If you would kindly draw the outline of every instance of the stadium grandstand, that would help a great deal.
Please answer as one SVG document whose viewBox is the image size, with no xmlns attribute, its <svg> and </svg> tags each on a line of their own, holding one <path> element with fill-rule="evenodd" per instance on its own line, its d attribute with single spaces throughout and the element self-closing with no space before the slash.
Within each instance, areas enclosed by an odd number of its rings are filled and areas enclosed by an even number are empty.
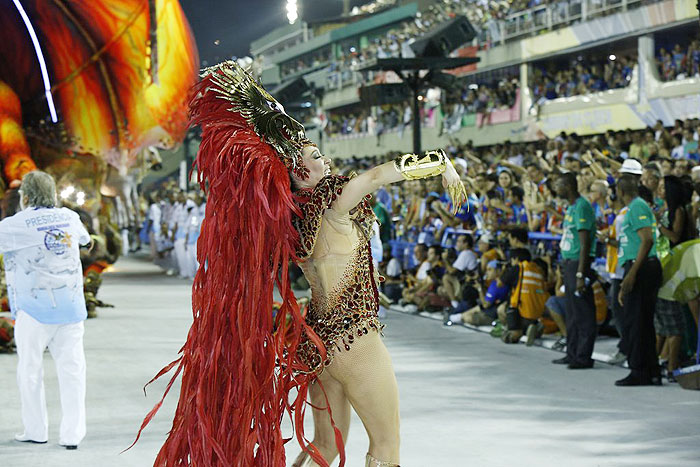
<svg viewBox="0 0 700 467">
<path fill-rule="evenodd" d="M 524 0 L 390 1 L 377 1 L 345 16 L 311 23 L 300 21 L 267 33 L 251 44 L 251 55 L 256 58 L 262 83 L 272 87 L 302 78 L 314 90 L 292 103 L 294 112 L 322 134 L 322 150 L 333 157 L 377 155 L 391 150 L 410 151 L 412 138 L 403 138 L 412 117 L 409 101 L 374 107 L 361 104 L 358 89 L 371 84 L 398 82 L 394 71 L 363 72 L 357 70 L 374 58 L 411 56 L 410 44 L 434 27 L 460 14 L 467 17 L 477 32 L 475 39 L 451 52 L 453 56 L 477 56 L 480 62 L 450 72 L 459 77 L 452 89 L 426 88 L 422 97 L 421 114 L 425 147 L 445 147 L 446 135 L 481 146 L 505 142 L 524 142 L 556 137 L 561 131 L 590 135 L 614 131 L 643 129 L 661 120 L 665 126 L 697 115 L 696 95 L 700 89 L 697 13 L 693 0 L 662 1 L 644 0 Z"/>
</svg>

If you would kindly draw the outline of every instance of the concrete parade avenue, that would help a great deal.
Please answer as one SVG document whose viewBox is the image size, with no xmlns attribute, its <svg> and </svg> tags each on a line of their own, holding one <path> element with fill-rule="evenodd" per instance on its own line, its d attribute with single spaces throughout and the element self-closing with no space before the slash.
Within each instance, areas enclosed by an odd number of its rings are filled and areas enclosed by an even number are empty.
<svg viewBox="0 0 700 467">
<path fill-rule="evenodd" d="M 612 383 L 628 374 L 626 369 L 597 362 L 593 370 L 572 371 L 549 362 L 561 354 L 539 347 L 503 344 L 499 339 L 458 326 L 446 327 L 440 322 L 391 311 L 386 319 L 385 341 L 391 355 L 399 384 L 401 409 L 401 463 L 402 467 L 476 466 L 697 466 L 700 453 L 700 394 L 677 386 L 619 388 Z M 176 358 L 191 323 L 190 282 L 165 275 L 144 257 L 121 258 L 105 276 L 98 298 L 116 307 L 98 309 L 99 317 L 85 322 L 85 347 L 87 362 L 87 436 L 76 452 L 57 446 L 60 409 L 55 367 L 49 353 L 45 354 L 45 382 L 49 416 L 49 442 L 43 446 L 14 442 L 13 435 L 21 430 L 19 400 L 15 378 L 17 355 L 0 353 L 0 372 L 4 398 L 0 418 L 0 467 L 145 467 L 151 465 L 170 427 L 177 400 L 178 386 L 174 386 L 163 406 L 133 449 L 120 453 L 131 444 L 145 415 L 160 398 L 169 378 L 165 377 L 150 386 L 145 398 L 142 388 L 162 367 Z M 347 448 L 349 467 L 363 466 L 368 442 L 360 420 L 354 414 Z M 287 447 L 288 466 L 300 450 L 293 440 Z M 311 437 L 313 427 L 309 408 L 306 432 Z M 291 428 L 287 422 L 284 436 L 291 436 Z"/>
</svg>

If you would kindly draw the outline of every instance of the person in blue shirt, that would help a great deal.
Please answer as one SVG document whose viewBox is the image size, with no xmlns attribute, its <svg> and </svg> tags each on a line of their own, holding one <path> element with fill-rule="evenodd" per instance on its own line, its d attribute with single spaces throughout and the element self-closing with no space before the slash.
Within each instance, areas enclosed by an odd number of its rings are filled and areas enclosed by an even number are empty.
<svg viewBox="0 0 700 467">
<path fill-rule="evenodd" d="M 696 74 L 700 73 L 700 46 L 697 41 L 694 41 L 692 45 L 693 48 L 690 54 L 691 58 L 691 75 L 695 76 Z"/>
<path fill-rule="evenodd" d="M 461 228 L 472 228 L 477 225 L 478 203 L 471 195 L 464 204 L 460 208 L 460 209 L 455 216 L 461 223 Z"/>
<path fill-rule="evenodd" d="M 604 180 L 596 180 L 591 184 L 588 198 L 591 203 L 594 211 L 597 229 L 606 229 L 614 219 L 614 214 L 612 214 L 612 218 L 610 218 L 611 213 L 607 203 L 607 199 L 609 188 L 608 182 Z"/>
<path fill-rule="evenodd" d="M 511 211 L 508 220 L 509 224 L 518 225 L 528 225 L 528 215 L 523 201 L 524 195 L 524 190 L 519 186 L 514 186 L 509 189 L 509 195 L 511 202 L 509 208 Z"/>
<path fill-rule="evenodd" d="M 546 82 L 545 89 L 545 96 L 547 100 L 555 99 L 558 97 L 556 92 L 556 88 L 555 84 L 552 80 L 548 78 Z"/>
<path fill-rule="evenodd" d="M 680 46 L 680 44 L 676 44 L 673 49 L 672 53 L 672 57 L 674 65 L 676 70 L 683 70 L 683 62 L 686 57 L 685 53 Z"/>
<path fill-rule="evenodd" d="M 20 201 L 21 211 L 0 221 L 0 251 L 3 255 L 9 300 L 12 316 L 16 320 L 14 335 L 18 358 L 17 375 L 24 432 L 15 436 L 16 441 L 43 444 L 48 441 L 48 421 L 43 382 L 43 355 L 47 346 L 55 362 L 58 377 L 62 414 L 59 444 L 75 450 L 86 434 L 85 400 L 86 388 L 86 365 L 83 347 L 84 321 L 87 315 L 83 289 L 83 278 L 79 247 L 90 243 L 90 237 L 78 214 L 67 208 L 58 208 L 55 183 L 49 174 L 34 170 L 23 177 L 20 189 Z"/>
<path fill-rule="evenodd" d="M 498 280 L 502 272 L 499 261 L 493 260 L 488 263 L 484 279 L 484 286 L 479 280 L 469 279 L 473 287 L 475 287 L 479 294 L 480 303 L 468 310 L 456 308 L 455 313 L 450 318 L 453 322 L 458 321 L 478 326 L 488 325 L 497 319 L 497 310 L 500 304 L 508 300 L 510 289 L 507 285 L 501 284 Z"/>
<path fill-rule="evenodd" d="M 392 204 L 393 198 L 391 193 L 384 187 L 380 187 L 380 189 L 375 193 L 374 197 L 376 201 L 381 203 L 388 212 L 392 212 Z"/>
</svg>

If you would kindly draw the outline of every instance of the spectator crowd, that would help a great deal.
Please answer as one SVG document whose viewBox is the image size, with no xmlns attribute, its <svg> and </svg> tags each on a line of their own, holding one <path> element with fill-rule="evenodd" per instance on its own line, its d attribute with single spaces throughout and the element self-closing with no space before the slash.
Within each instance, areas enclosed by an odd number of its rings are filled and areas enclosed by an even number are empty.
<svg viewBox="0 0 700 467">
<path fill-rule="evenodd" d="M 668 81 L 679 80 L 697 76 L 700 76 L 700 41 L 696 38 L 689 43 L 686 47 L 676 44 L 670 49 L 660 48 L 656 57 L 659 75 L 663 81 Z"/>
<path fill-rule="evenodd" d="M 536 67 L 533 76 L 532 92 L 534 101 L 549 100 L 558 98 L 589 94 L 595 92 L 623 88 L 629 85 L 637 61 L 630 57 L 610 55 L 609 57 L 597 59 L 578 57 L 571 62 L 559 67 L 552 63 L 547 67 Z"/>
<path fill-rule="evenodd" d="M 700 195 L 700 168 L 697 150 L 700 122 L 694 118 L 666 127 L 661 122 L 642 130 L 627 130 L 585 137 L 563 133 L 551 140 L 526 143 L 509 143 L 479 148 L 452 139 L 446 148 L 470 193 L 469 202 L 455 216 L 437 178 L 381 188 L 372 199 L 380 226 L 372 246 L 383 280 L 384 307 L 392 303 L 408 311 L 441 313 L 445 322 L 492 327 L 491 334 L 507 343 L 524 342 L 531 345 L 545 333 L 556 336 L 555 349 L 566 350 L 566 356 L 556 361 L 576 370 L 593 367 L 593 345 L 598 335 L 621 336 L 618 346 L 608 361 L 628 364 L 632 372 L 617 385 L 661 384 L 661 375 L 674 382 L 673 371 L 685 364 L 695 354 L 699 303 L 697 297 L 685 304 L 657 294 L 662 281 L 660 261 L 679 245 L 698 238 Z M 397 155 L 391 152 L 383 157 L 339 159 L 336 169 L 341 173 L 365 169 Z"/>
<path fill-rule="evenodd" d="M 345 46 L 341 56 L 333 57 L 330 48 L 321 49 L 305 57 L 282 64 L 281 69 L 282 78 L 323 66 L 328 66 L 330 71 L 345 75 L 344 82 L 356 67 L 370 60 L 376 58 L 399 57 L 406 46 L 438 25 L 458 16 L 465 16 L 476 30 L 478 46 L 482 48 L 488 48 L 508 37 L 517 37 L 525 33 L 536 34 L 548 27 L 546 12 L 540 7 L 551 6 L 551 28 L 557 28 L 580 19 L 583 9 L 582 4 L 584 0 L 443 0 L 432 4 L 409 20 L 404 21 L 378 36 L 370 39 L 368 43 L 360 47 L 359 43 Z M 605 5 L 601 2 L 588 0 L 590 4 L 586 10 L 590 19 L 619 11 L 622 6 L 622 1 L 615 4 Z M 357 9 L 357 14 L 374 14 L 394 5 L 392 1 L 372 3 Z M 628 1 L 627 8 L 652 3 L 660 0 L 644 0 L 632 3 Z"/>
</svg>

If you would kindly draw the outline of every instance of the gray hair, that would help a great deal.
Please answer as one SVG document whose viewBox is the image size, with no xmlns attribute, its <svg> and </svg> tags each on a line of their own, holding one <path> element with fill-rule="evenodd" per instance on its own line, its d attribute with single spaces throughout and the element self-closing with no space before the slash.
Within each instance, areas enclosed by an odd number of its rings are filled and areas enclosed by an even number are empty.
<svg viewBox="0 0 700 467">
<path fill-rule="evenodd" d="M 52 176 L 47 173 L 36 170 L 28 173 L 23 177 L 20 190 L 23 197 L 27 196 L 28 202 L 28 206 L 35 207 L 46 207 L 50 208 L 55 207 L 57 203 L 56 188 L 55 182 Z"/>
<path fill-rule="evenodd" d="M 609 186 L 608 182 L 605 180 L 600 179 L 593 181 L 593 182 L 590 186 L 590 190 L 593 191 L 597 191 L 602 194 L 607 194 L 607 189 L 608 191 Z"/>
</svg>

